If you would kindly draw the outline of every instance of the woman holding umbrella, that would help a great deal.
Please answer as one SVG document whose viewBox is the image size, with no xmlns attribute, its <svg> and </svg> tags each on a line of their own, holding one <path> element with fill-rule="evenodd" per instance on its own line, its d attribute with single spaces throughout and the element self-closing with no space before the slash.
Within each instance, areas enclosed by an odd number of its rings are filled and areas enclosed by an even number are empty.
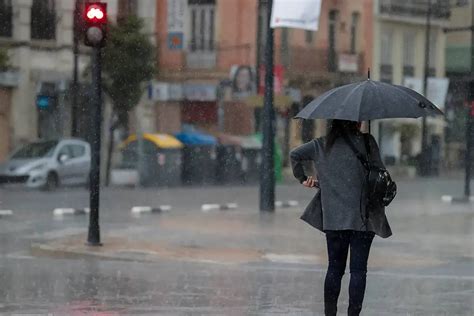
<svg viewBox="0 0 474 316">
<path fill-rule="evenodd" d="M 324 285 L 325 315 L 336 315 L 338 298 L 340 293 L 342 276 L 345 272 L 347 257 L 350 248 L 350 274 L 348 315 L 360 315 L 366 286 L 367 263 L 372 242 L 375 235 L 385 238 L 389 237 L 392 232 L 386 217 L 384 207 L 374 208 L 368 205 L 366 169 L 357 153 L 363 155 L 376 167 L 384 169 L 377 143 L 372 135 L 365 135 L 360 132 L 360 122 L 375 119 L 394 117 L 415 117 L 442 114 L 432 103 L 414 91 L 407 88 L 369 80 L 363 82 L 339 87 L 329 91 L 307 105 L 296 117 L 306 119 L 323 118 L 332 120 L 331 129 L 327 136 L 309 142 L 293 150 L 290 155 L 294 176 L 306 187 L 319 189 L 301 218 L 326 234 L 328 257 L 328 267 Z M 303 161 L 313 161 L 317 172 L 317 177 L 304 174 Z"/>
</svg>

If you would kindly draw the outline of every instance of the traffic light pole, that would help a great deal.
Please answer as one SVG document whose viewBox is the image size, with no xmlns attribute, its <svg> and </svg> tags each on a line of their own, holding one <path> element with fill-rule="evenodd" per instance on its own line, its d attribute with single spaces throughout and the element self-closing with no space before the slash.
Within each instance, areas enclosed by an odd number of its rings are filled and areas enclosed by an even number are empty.
<svg viewBox="0 0 474 316">
<path fill-rule="evenodd" d="M 92 155 L 91 160 L 90 183 L 90 206 L 89 227 L 87 244 L 91 246 L 101 246 L 99 219 L 100 182 L 100 179 L 101 127 L 102 123 L 102 99 L 101 95 L 102 91 L 101 82 L 101 47 L 93 47 L 92 66 L 92 87 L 93 91 L 92 96 L 91 123 L 91 137 L 90 139 Z"/>
<path fill-rule="evenodd" d="M 273 157 L 274 155 L 274 119 L 273 96 L 273 84 L 274 80 L 273 75 L 273 70 L 274 37 L 273 28 L 270 27 L 271 14 L 272 10 L 272 0 L 268 0 L 267 5 L 268 26 L 267 31 L 265 54 L 265 92 L 264 97 L 263 122 L 263 133 L 262 156 L 263 156 L 261 168 L 260 191 L 260 211 L 274 211 L 275 207 L 275 186 L 274 163 Z"/>
<path fill-rule="evenodd" d="M 429 72 L 430 57 L 429 53 L 429 49 L 431 26 L 431 18 L 432 0 L 428 0 L 427 17 L 426 27 L 425 42 L 425 61 L 424 70 L 423 91 L 423 95 L 427 98 L 427 91 Z M 429 170 L 431 164 L 428 163 L 429 159 L 428 154 L 428 142 L 427 135 L 428 137 L 427 124 L 427 118 L 423 116 L 422 121 L 422 139 L 421 158 L 420 171 L 422 176 L 428 176 L 431 171 Z"/>
<path fill-rule="evenodd" d="M 469 89 L 468 94 L 468 116 L 466 126 L 466 145 L 465 176 L 465 180 L 464 197 L 468 202 L 470 199 L 471 191 L 470 186 L 472 175 L 471 176 L 472 164 L 471 159 L 474 134 L 474 92 L 470 90 L 474 88 L 474 80 L 473 76 L 474 72 L 474 2 L 472 2 L 471 6 L 471 61 L 470 81 L 468 84 Z"/>
<path fill-rule="evenodd" d="M 71 112 L 71 136 L 76 137 L 78 133 L 77 122 L 77 116 L 78 82 L 78 72 L 79 36 L 79 29 L 80 13 L 79 0 L 76 0 L 75 3 L 74 15 L 73 35 L 73 80 L 72 89 Z"/>
<path fill-rule="evenodd" d="M 474 136 L 474 76 L 473 78 L 474 70 L 474 4 L 471 4 L 471 24 L 469 27 L 465 27 L 443 28 L 444 33 L 453 32 L 471 31 L 471 45 L 470 49 L 471 61 L 471 67 L 470 76 L 468 84 L 468 88 L 467 103 L 468 107 L 466 125 L 466 141 L 465 164 L 465 172 L 464 195 L 460 198 L 454 198 L 453 201 L 457 202 L 466 203 L 471 201 L 471 190 L 472 168 L 472 156 Z"/>
</svg>

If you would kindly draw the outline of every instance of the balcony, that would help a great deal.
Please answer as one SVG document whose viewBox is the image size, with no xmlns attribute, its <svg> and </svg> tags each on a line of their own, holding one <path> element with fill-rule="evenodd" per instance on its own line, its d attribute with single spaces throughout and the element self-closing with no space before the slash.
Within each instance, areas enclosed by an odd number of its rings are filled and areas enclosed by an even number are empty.
<svg viewBox="0 0 474 316">
<path fill-rule="evenodd" d="M 332 55 L 328 49 L 320 49 L 300 47 L 292 47 L 290 51 L 290 71 L 294 73 L 303 73 L 312 72 L 327 73 L 331 72 L 348 73 L 361 73 L 363 65 L 364 59 L 362 54 L 333 53 Z"/>
<path fill-rule="evenodd" d="M 186 67 L 192 69 L 211 69 L 216 67 L 217 56 L 217 52 L 213 41 L 203 42 L 205 41 L 191 41 L 188 45 L 188 50 L 186 54 Z"/>
<path fill-rule="evenodd" d="M 428 0 L 379 0 L 379 10 L 380 14 L 384 15 L 388 15 L 390 17 L 421 18 L 426 18 L 427 13 L 428 9 Z M 432 0 L 432 5 L 431 10 L 432 18 L 442 20 L 449 20 L 451 13 L 449 2 L 444 0 Z"/>
</svg>

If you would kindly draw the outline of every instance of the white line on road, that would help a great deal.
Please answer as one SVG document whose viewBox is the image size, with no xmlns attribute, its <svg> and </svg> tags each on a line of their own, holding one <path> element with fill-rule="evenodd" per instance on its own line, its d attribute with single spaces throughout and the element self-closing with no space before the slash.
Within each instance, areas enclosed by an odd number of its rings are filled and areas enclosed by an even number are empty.
<svg viewBox="0 0 474 316">
<path fill-rule="evenodd" d="M 167 212 L 171 211 L 172 207 L 169 205 L 161 205 L 160 207 L 154 208 L 150 206 L 138 206 L 132 207 L 131 212 L 131 213 L 135 214 L 148 213 L 156 213 Z"/>
<path fill-rule="evenodd" d="M 224 204 L 203 204 L 201 207 L 202 212 L 206 213 L 215 210 L 222 210 L 220 211 L 229 210 L 233 210 L 238 208 L 238 204 L 236 203 L 226 203 Z"/>
<path fill-rule="evenodd" d="M 13 211 L 11 210 L 0 210 L 0 216 L 9 216 L 13 215 Z"/>
<path fill-rule="evenodd" d="M 275 207 L 280 208 L 284 208 L 295 207 L 299 205 L 299 202 L 295 200 L 290 200 L 286 201 L 276 201 L 275 203 Z"/>
<path fill-rule="evenodd" d="M 443 202 L 448 203 L 463 203 L 461 202 L 467 203 L 468 201 L 463 197 L 455 197 L 448 195 L 443 195 L 441 199 L 442 199 Z M 471 202 L 474 202 L 474 196 L 470 196 L 468 200 Z"/>
<path fill-rule="evenodd" d="M 73 208 L 55 208 L 53 212 L 54 216 L 71 215 L 73 215 L 75 213 L 75 209 Z"/>
<path fill-rule="evenodd" d="M 59 217 L 63 216 L 64 215 L 82 215 L 90 213 L 90 209 L 88 208 L 79 209 L 71 208 L 57 208 L 53 210 L 53 215 Z"/>
</svg>

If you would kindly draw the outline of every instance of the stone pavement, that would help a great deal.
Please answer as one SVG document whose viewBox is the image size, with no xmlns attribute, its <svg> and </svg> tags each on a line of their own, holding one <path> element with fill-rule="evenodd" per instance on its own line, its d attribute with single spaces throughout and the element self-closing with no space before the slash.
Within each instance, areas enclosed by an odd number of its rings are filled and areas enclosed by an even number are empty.
<svg viewBox="0 0 474 316">
<path fill-rule="evenodd" d="M 85 246 L 86 234 L 77 234 L 60 237 L 32 245 L 32 253 L 39 257 L 70 259 L 83 258 L 137 265 L 157 265 L 161 280 L 158 284 L 161 294 L 154 293 L 146 303 L 154 306 L 157 315 L 322 315 L 322 287 L 327 260 L 324 235 L 300 220 L 301 206 L 285 209 L 278 209 L 274 214 L 260 213 L 254 209 L 244 209 L 208 212 L 172 212 L 135 216 L 125 227 L 103 229 L 103 247 Z M 441 203 L 438 196 L 417 198 L 423 192 L 395 200 L 387 213 L 395 235 L 388 239 L 376 238 L 369 258 L 369 273 L 364 315 L 474 315 L 474 204 L 454 205 Z M 341 311 L 347 307 L 347 289 L 341 292 Z M 175 288 L 169 294 L 165 289 L 181 281 L 179 289 Z M 343 289 L 347 288 L 347 273 Z"/>
</svg>

